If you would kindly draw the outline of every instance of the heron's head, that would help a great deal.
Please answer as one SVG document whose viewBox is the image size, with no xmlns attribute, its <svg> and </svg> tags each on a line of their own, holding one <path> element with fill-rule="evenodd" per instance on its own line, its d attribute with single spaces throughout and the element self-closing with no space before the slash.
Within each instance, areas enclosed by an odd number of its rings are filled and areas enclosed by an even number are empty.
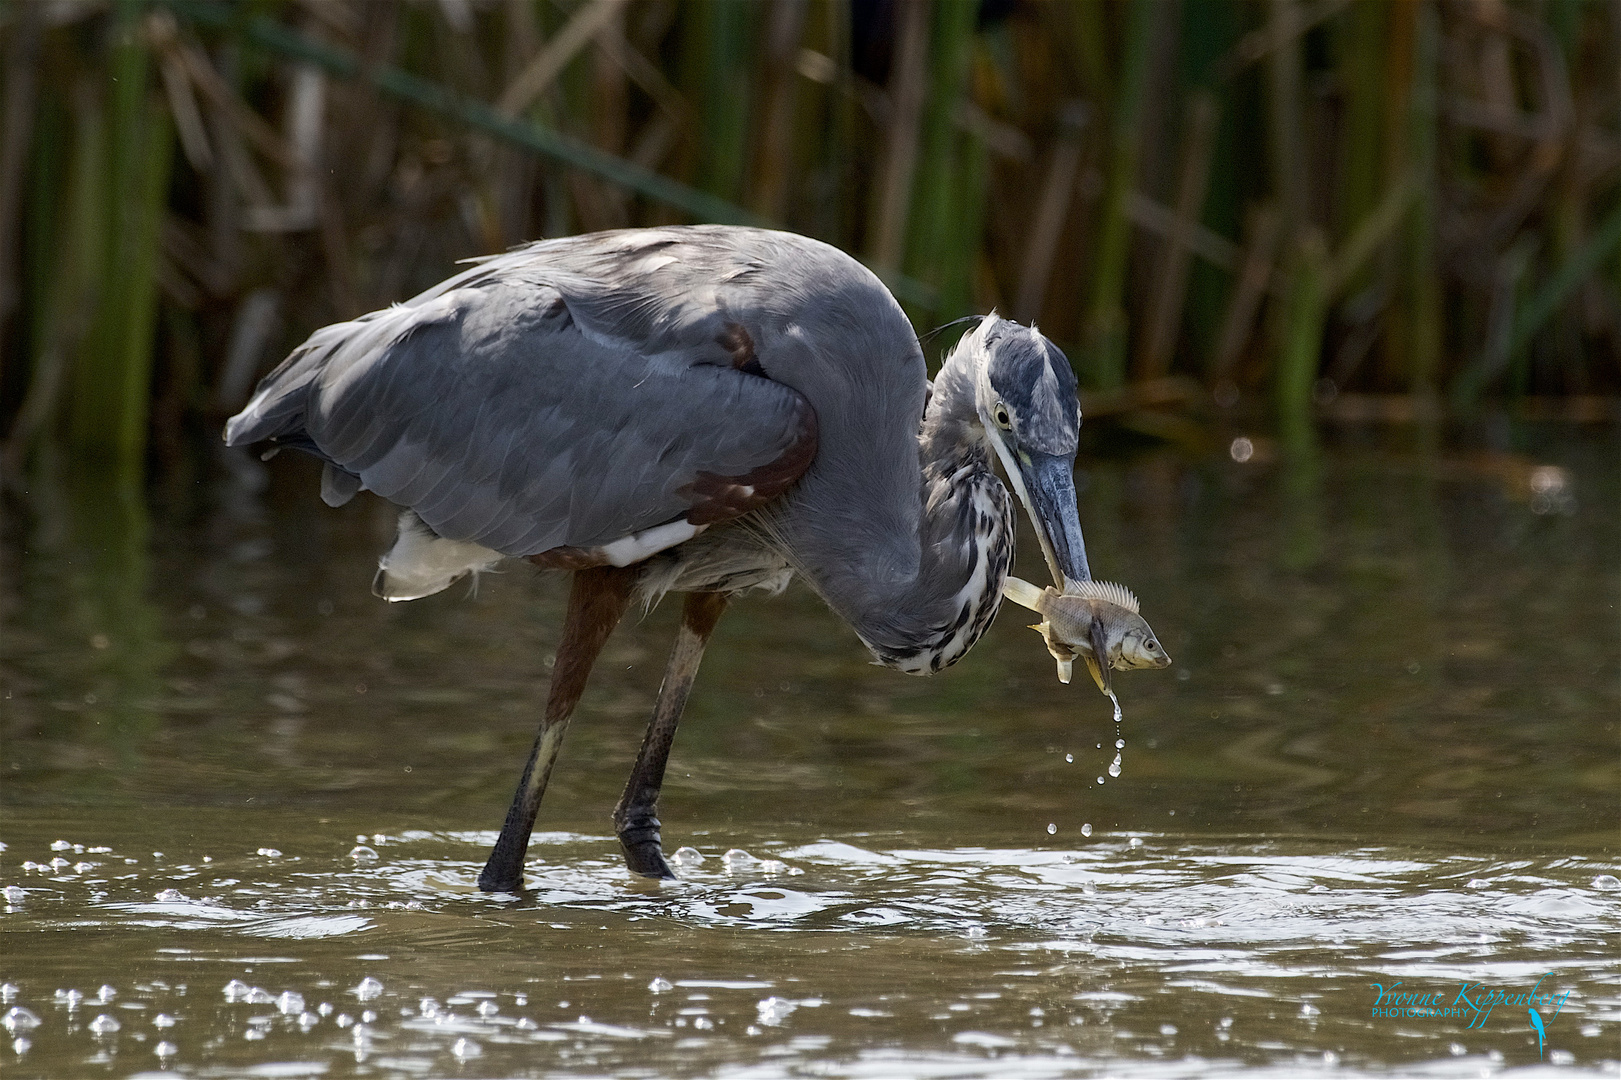
<svg viewBox="0 0 1621 1080">
<path fill-rule="evenodd" d="M 1036 329 L 990 315 L 958 347 L 965 350 L 975 372 L 975 407 L 980 421 L 1036 531 L 1056 586 L 1091 577 L 1077 513 L 1073 474 L 1080 418 L 1076 378 L 1065 354 Z"/>
</svg>

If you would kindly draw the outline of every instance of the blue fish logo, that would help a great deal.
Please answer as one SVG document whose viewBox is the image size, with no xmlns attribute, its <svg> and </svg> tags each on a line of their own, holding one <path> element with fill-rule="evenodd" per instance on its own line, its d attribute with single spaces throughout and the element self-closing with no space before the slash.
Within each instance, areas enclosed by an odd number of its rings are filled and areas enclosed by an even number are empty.
<svg viewBox="0 0 1621 1080">
<path fill-rule="evenodd" d="M 1545 1040 L 1545 1028 L 1543 1018 L 1535 1009 L 1528 1009 L 1529 1017 L 1529 1026 L 1535 1030 L 1538 1036 L 1539 1044 L 1539 1058 L 1543 1056 L 1543 1048 Z"/>
</svg>

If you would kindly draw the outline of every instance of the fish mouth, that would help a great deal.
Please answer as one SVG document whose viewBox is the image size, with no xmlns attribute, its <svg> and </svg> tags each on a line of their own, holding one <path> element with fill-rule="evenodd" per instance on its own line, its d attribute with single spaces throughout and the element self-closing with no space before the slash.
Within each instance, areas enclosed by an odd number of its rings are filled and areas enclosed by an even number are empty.
<svg viewBox="0 0 1621 1080">
<path fill-rule="evenodd" d="M 1085 581 L 1091 578 L 1077 507 L 1073 472 L 1074 458 L 1009 448 L 999 431 L 986 428 L 1009 478 L 1032 523 L 1055 584 L 1062 593 L 1070 583 Z"/>
</svg>

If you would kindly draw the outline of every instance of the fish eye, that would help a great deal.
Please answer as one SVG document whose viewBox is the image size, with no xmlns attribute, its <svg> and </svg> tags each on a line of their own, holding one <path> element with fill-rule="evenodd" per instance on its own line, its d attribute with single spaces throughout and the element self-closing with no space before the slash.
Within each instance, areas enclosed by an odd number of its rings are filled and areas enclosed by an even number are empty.
<svg viewBox="0 0 1621 1080">
<path fill-rule="evenodd" d="M 1146 647 L 1148 651 L 1157 651 L 1158 647 L 1157 643 L 1151 639 L 1146 642 Z"/>
<path fill-rule="evenodd" d="M 998 426 L 1008 430 L 1011 426 L 1011 419 L 1009 411 L 1004 403 L 998 402 L 993 412 L 993 419 Z"/>
</svg>

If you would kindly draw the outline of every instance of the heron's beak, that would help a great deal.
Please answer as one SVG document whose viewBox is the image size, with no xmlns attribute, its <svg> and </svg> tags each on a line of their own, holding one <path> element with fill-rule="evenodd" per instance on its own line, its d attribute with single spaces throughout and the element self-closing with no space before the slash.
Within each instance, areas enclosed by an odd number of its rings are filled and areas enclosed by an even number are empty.
<svg viewBox="0 0 1621 1080">
<path fill-rule="evenodd" d="M 1068 582 L 1090 580 L 1090 574 L 1083 537 L 1078 517 L 1072 459 L 1020 450 L 1016 452 L 1018 475 L 1018 492 L 1030 516 L 1055 584 L 1062 592 Z"/>
</svg>

